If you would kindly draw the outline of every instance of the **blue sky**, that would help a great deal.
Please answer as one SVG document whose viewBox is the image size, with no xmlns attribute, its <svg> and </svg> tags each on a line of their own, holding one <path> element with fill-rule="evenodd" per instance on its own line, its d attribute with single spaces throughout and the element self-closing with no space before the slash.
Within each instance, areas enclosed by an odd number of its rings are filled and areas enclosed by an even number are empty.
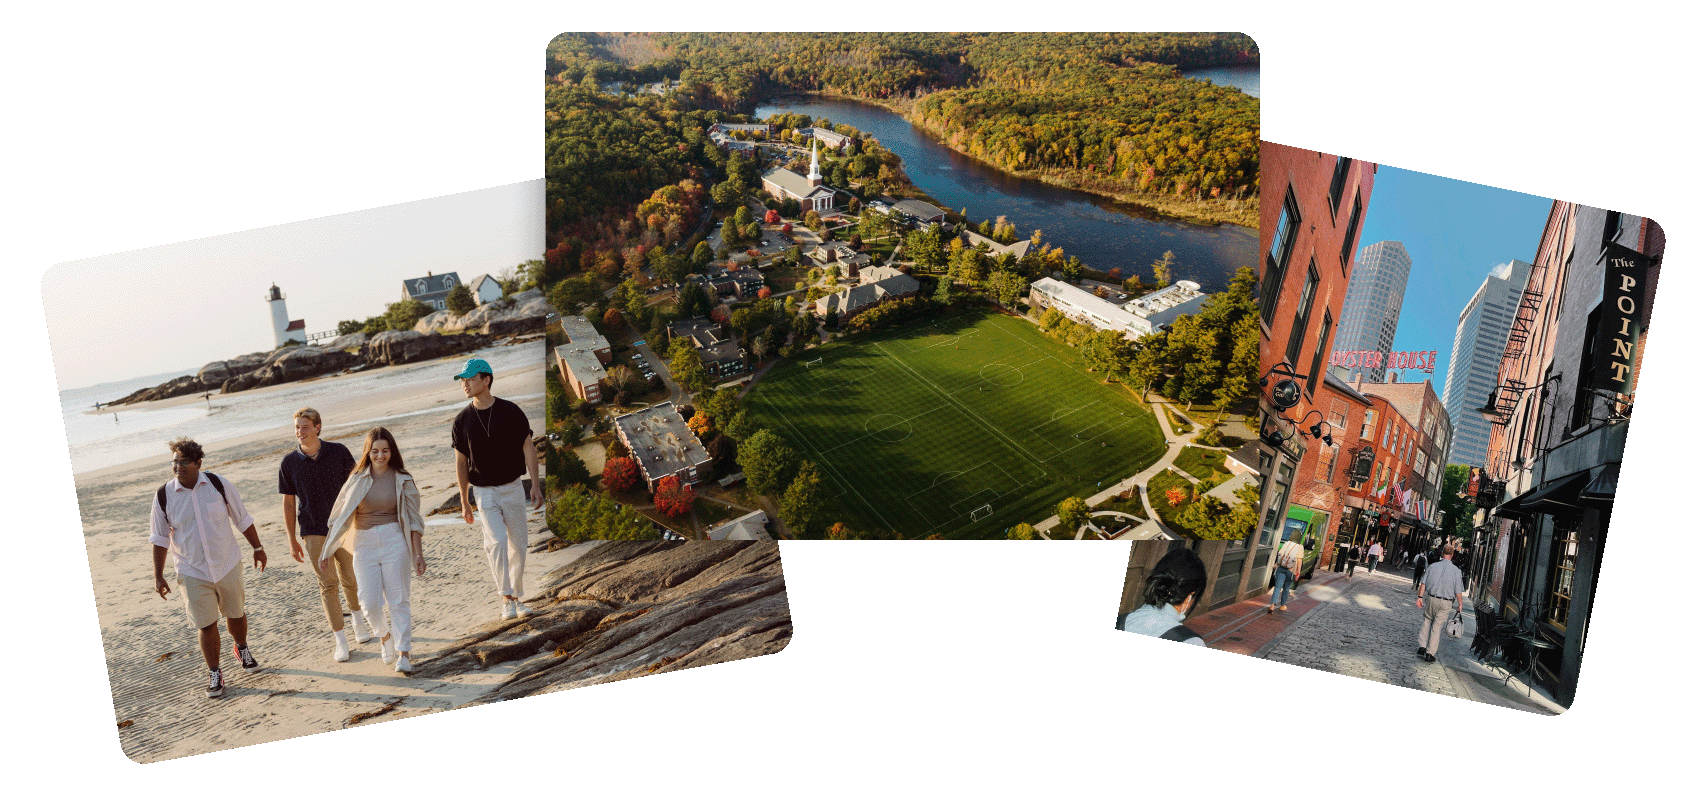
<svg viewBox="0 0 1700 812">
<path fill-rule="evenodd" d="M 1443 392 L 1458 316 L 1490 270 L 1513 259 L 1532 261 L 1552 200 L 1531 195 L 1383 165 L 1378 168 L 1359 243 L 1360 248 L 1385 240 L 1401 241 L 1413 261 L 1394 344 L 1394 351 L 1437 351 L 1436 368 L 1432 383 L 1437 395 Z M 1422 380 L 1419 373 L 1407 375 L 1406 380 Z"/>
</svg>

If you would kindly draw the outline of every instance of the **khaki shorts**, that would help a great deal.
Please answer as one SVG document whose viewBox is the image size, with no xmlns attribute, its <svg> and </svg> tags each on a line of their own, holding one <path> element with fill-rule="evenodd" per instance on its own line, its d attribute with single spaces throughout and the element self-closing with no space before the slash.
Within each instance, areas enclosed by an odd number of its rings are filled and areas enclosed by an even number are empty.
<svg viewBox="0 0 1700 812">
<path fill-rule="evenodd" d="M 178 581 L 189 620 L 194 628 L 201 629 L 216 623 L 221 615 L 228 619 L 239 619 L 245 617 L 245 599 L 243 575 L 244 565 L 240 561 L 219 582 L 210 582 L 179 573 Z"/>
</svg>

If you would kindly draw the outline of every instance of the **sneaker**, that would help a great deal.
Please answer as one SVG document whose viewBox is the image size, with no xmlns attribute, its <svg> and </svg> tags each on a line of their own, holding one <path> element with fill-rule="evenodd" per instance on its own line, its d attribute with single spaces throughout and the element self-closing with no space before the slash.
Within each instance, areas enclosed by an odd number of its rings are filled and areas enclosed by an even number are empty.
<svg viewBox="0 0 1700 812">
<path fill-rule="evenodd" d="M 517 616 L 521 618 L 529 617 L 534 614 L 533 610 L 524 603 L 516 599 L 513 603 Z"/>
<path fill-rule="evenodd" d="M 1288 611 L 1288 606 L 1284 604 L 1279 607 L 1280 611 L 1284 612 Z"/>
<path fill-rule="evenodd" d="M 516 617 L 517 610 L 515 604 L 518 602 L 504 597 L 502 601 L 501 617 L 504 619 L 512 619 Z"/>
<path fill-rule="evenodd" d="M 352 613 L 352 624 L 356 643 L 368 643 L 374 636 L 371 630 L 366 623 L 361 612 L 356 611 Z"/>
<path fill-rule="evenodd" d="M 250 652 L 247 646 L 237 644 L 234 648 L 234 652 L 236 656 L 240 661 L 244 670 L 249 673 L 253 673 L 259 670 L 260 666 Z"/>
<path fill-rule="evenodd" d="M 333 659 L 337 662 L 347 662 L 350 658 L 350 652 L 345 633 L 339 630 L 333 634 L 334 641 L 333 648 Z"/>
<path fill-rule="evenodd" d="M 396 648 L 394 647 L 393 638 L 382 640 L 381 660 L 386 664 L 388 664 L 396 662 L 398 655 Z"/>
<path fill-rule="evenodd" d="M 1427 652 L 1426 647 L 1418 647 L 1416 652 L 1419 657 L 1427 657 Z"/>
<path fill-rule="evenodd" d="M 400 655 L 395 664 L 394 671 L 401 673 L 408 673 L 412 671 L 412 666 L 408 655 Z"/>
<path fill-rule="evenodd" d="M 206 691 L 207 698 L 212 699 L 221 697 L 224 691 L 224 683 L 221 671 L 215 669 L 210 671 L 210 683 Z"/>
</svg>

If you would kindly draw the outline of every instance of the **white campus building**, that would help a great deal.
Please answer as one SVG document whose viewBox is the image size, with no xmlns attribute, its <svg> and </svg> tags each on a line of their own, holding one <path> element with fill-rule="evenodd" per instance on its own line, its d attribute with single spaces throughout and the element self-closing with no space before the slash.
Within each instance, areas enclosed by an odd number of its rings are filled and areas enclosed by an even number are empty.
<svg viewBox="0 0 1700 812">
<path fill-rule="evenodd" d="M 1168 328 L 1179 316 L 1199 313 L 1209 300 L 1195 281 L 1183 280 L 1165 288 L 1119 305 L 1073 285 L 1053 278 L 1042 278 L 1031 283 L 1028 303 L 1035 308 L 1058 309 L 1065 317 L 1096 329 L 1121 331 L 1132 340 Z"/>
</svg>

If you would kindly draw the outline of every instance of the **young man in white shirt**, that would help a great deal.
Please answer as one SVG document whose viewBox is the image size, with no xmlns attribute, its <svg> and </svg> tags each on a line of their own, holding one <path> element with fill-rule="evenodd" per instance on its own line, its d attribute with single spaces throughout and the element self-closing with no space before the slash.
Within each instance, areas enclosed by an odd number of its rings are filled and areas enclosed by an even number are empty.
<svg viewBox="0 0 1700 812">
<path fill-rule="evenodd" d="M 174 477 L 157 491 L 152 502 L 151 527 L 155 591 L 165 600 L 172 590 L 162 570 L 168 553 L 172 559 L 190 623 L 199 632 L 199 645 L 209 671 L 208 699 L 223 696 L 224 681 L 220 665 L 221 640 L 217 623 L 222 614 L 235 645 L 233 651 L 245 670 L 252 673 L 260 667 L 248 649 L 241 550 L 231 525 L 247 540 L 253 551 L 255 569 L 265 570 L 266 556 L 252 518 L 243 506 L 239 492 L 226 480 L 200 472 L 204 453 L 199 443 L 182 436 L 168 444 L 173 453 Z"/>
</svg>

